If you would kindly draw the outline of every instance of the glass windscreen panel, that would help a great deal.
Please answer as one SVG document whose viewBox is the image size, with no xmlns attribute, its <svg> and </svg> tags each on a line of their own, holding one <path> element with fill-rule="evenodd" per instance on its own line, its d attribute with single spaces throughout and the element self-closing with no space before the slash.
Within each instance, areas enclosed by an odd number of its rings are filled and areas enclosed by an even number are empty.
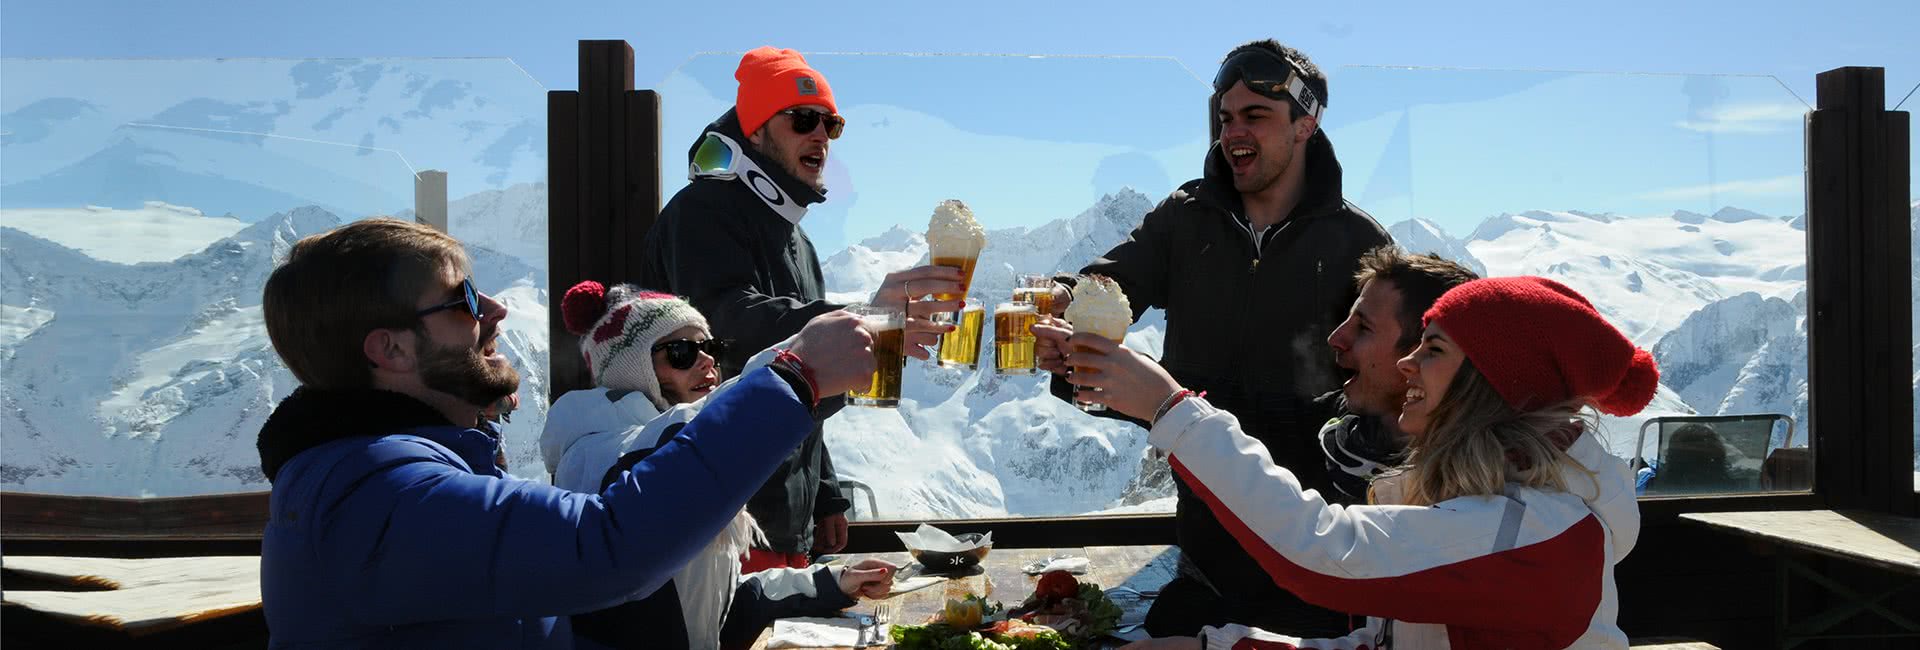
<svg viewBox="0 0 1920 650">
<path fill-rule="evenodd" d="M 0 245 L 8 262 L 0 270 L 0 431 L 0 490 L 96 496 L 170 496 L 266 490 L 254 441 L 263 421 L 296 384 L 268 343 L 260 307 L 263 281 L 296 240 L 354 220 L 383 215 L 413 219 L 415 204 L 448 206 L 451 232 L 471 245 L 479 287 L 515 308 L 506 336 L 524 345 L 502 345 L 526 377 L 520 403 L 533 406 L 509 428 L 510 456 L 520 470 L 536 470 L 545 371 L 545 91 L 510 61 L 479 59 L 5 60 L 0 69 Z"/>
<path fill-rule="evenodd" d="M 1613 453 L 1636 464 L 1646 495 L 1662 494 L 1660 472 L 1675 428 L 1701 418 L 1684 436 L 1724 428 L 1720 471 L 1743 477 L 1687 490 L 1726 492 L 1806 490 L 1811 485 L 1807 401 L 1807 332 L 1803 122 L 1808 106 L 1771 77 L 1445 70 L 1359 67 L 1338 70 L 1327 124 L 1345 170 L 1347 197 L 1369 210 L 1407 248 L 1453 256 L 1493 275 L 1540 275 L 1558 280 L 1591 298 L 1600 312 L 1660 362 L 1662 384 L 1651 406 L 1632 418 L 1600 417 L 1600 433 Z M 1681 448 L 1685 474 L 1699 464 Z M 1763 464 L 1780 479 L 1760 481 Z M 1642 425 L 1656 419 L 1664 423 L 1640 435 Z"/>
<path fill-rule="evenodd" d="M 1913 349 L 1915 402 L 1920 405 L 1920 174 L 1913 170 L 1920 170 L 1920 129 L 1914 128 L 1913 121 L 1909 116 L 1909 183 L 1908 187 L 1910 235 L 1914 237 L 1911 244 L 1911 287 L 1915 301 L 1912 313 L 1913 317 L 1912 338 Z M 1916 452 L 1914 458 L 1914 489 L 1920 493 L 1920 408 L 1916 408 L 1913 429 Z M 1920 97 L 1920 84 L 1916 84 L 1900 97 L 1900 102 L 1893 110 L 1905 110 L 1911 115 L 1913 108 L 1920 105 L 1916 103 L 1915 97 Z"/>
</svg>

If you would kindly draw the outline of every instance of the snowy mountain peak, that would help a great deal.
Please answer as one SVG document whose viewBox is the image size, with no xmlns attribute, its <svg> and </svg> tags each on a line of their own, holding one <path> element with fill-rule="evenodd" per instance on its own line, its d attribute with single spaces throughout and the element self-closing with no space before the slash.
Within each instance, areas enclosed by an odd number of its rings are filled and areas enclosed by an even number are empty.
<svg viewBox="0 0 1920 650">
<path fill-rule="evenodd" d="M 1686 224 L 1691 224 L 1696 225 L 1703 224 L 1710 218 L 1706 215 L 1686 210 L 1676 210 L 1671 217 L 1675 221 Z"/>
<path fill-rule="evenodd" d="M 896 225 L 886 231 L 861 241 L 859 245 L 874 251 L 902 252 L 915 247 L 922 247 L 926 245 L 924 233 L 917 231 L 910 231 L 900 225 Z"/>
<path fill-rule="evenodd" d="M 1734 207 L 1724 207 L 1711 216 L 1712 220 L 1728 223 L 1734 223 L 1759 220 L 1770 220 L 1774 218 L 1754 212 Z"/>
<path fill-rule="evenodd" d="M 1461 264 L 1483 277 L 1488 273 L 1485 265 L 1470 252 L 1464 243 L 1448 235 L 1436 224 L 1428 220 L 1415 218 L 1397 223 L 1387 229 L 1397 244 L 1404 250 L 1415 253 L 1432 253 Z"/>
</svg>

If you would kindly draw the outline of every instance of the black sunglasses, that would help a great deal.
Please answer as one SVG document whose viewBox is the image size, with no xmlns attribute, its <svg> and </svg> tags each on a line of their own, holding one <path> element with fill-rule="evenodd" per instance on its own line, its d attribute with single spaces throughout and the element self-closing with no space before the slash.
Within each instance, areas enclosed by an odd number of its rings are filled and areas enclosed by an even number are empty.
<svg viewBox="0 0 1920 650">
<path fill-rule="evenodd" d="M 478 293 L 469 277 L 461 282 L 461 288 L 462 296 L 444 303 L 416 311 L 416 318 L 422 318 L 435 313 L 446 310 L 464 308 L 477 322 L 483 318 Z"/>
<path fill-rule="evenodd" d="M 842 134 L 846 121 L 843 117 L 810 109 L 788 109 L 779 112 L 790 116 L 793 130 L 796 134 L 811 134 L 823 121 L 826 125 L 826 133 L 829 139 L 837 139 Z"/>
<path fill-rule="evenodd" d="M 652 352 L 666 351 L 666 359 L 671 367 L 681 370 L 689 369 L 695 364 L 699 353 L 704 352 L 717 360 L 726 354 L 732 344 L 732 340 L 712 339 L 697 342 L 688 338 L 654 344 Z"/>
</svg>

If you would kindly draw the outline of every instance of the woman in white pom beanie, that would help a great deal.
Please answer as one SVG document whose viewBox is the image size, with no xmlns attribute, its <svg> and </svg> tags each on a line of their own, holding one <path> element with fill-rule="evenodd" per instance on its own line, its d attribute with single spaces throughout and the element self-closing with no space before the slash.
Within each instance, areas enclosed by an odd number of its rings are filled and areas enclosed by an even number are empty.
<svg viewBox="0 0 1920 650">
<path fill-rule="evenodd" d="M 706 319 L 683 298 L 622 285 L 609 288 L 589 280 L 569 289 L 561 304 L 567 330 L 581 336 L 580 350 L 596 387 L 567 392 L 550 409 L 540 445 L 556 487 L 598 494 L 610 476 L 616 478 L 677 431 L 675 426 L 662 435 L 648 435 L 646 424 L 673 406 L 695 402 L 713 392 L 721 380 L 714 359 L 726 352 L 726 342 L 712 339 Z M 742 646 L 775 617 L 831 615 L 855 603 L 856 593 L 881 594 L 890 575 L 876 567 L 775 569 L 741 577 L 739 558 L 764 537 L 744 508 L 726 529 L 659 590 L 612 608 L 573 616 L 572 627 L 580 647 L 716 648 Z"/>
</svg>

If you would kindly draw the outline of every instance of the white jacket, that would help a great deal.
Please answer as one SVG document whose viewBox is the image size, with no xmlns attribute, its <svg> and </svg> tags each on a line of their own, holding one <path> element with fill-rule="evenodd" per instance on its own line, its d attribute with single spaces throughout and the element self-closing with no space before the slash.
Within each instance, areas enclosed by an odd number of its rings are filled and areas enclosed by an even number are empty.
<svg viewBox="0 0 1920 650">
<path fill-rule="evenodd" d="M 711 397 L 733 387 L 730 379 L 700 401 L 671 407 L 662 415 L 642 392 L 596 388 L 571 391 L 560 398 L 549 411 L 540 447 L 556 487 L 578 492 L 600 493 L 604 474 L 627 453 L 659 447 L 691 420 Z M 818 596 L 820 580 L 814 573 L 827 570 L 835 582 L 839 571 L 825 567 L 802 569 L 771 569 L 743 577 L 740 572 L 741 557 L 756 543 L 765 541 L 752 516 L 742 509 L 726 529 L 672 578 L 688 634 L 687 647 L 711 650 L 719 647 L 721 631 L 740 583 L 749 578 L 757 582 L 759 598 L 776 601 L 796 596 L 812 599 Z M 742 376 L 771 362 L 776 353 L 770 350 L 756 355 L 746 366 Z M 644 598 L 649 594 L 635 593 L 629 600 Z M 790 341 L 775 347 L 790 347 Z"/>
<path fill-rule="evenodd" d="M 1316 491 L 1303 491 L 1293 473 L 1274 464 L 1262 444 L 1241 432 L 1237 418 L 1193 397 L 1176 406 L 1152 427 L 1149 444 L 1170 454 L 1173 467 L 1281 587 L 1323 607 L 1370 616 L 1367 626 L 1340 639 L 1300 639 L 1238 626 L 1204 629 L 1208 648 L 1314 649 L 1583 648 L 1628 648 L 1627 638 L 1615 624 L 1619 606 L 1612 568 L 1632 549 L 1640 526 L 1631 473 L 1625 462 L 1607 453 L 1589 432 L 1577 437 L 1567 453 L 1598 476 L 1569 469 L 1565 476 L 1569 493 L 1509 486 L 1504 495 L 1455 498 L 1429 507 L 1397 505 L 1340 506 L 1327 503 Z M 1391 500 L 1395 484 L 1377 484 L 1376 496 Z"/>
</svg>

